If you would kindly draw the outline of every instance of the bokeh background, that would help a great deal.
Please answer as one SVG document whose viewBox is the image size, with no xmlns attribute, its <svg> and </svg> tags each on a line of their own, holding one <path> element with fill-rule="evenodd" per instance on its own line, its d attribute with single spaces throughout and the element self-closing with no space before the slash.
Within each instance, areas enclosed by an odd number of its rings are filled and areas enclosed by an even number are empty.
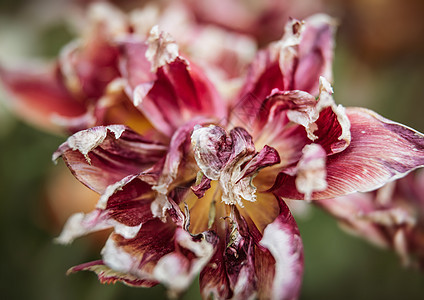
<svg viewBox="0 0 424 300">
<path fill-rule="evenodd" d="M 101 285 L 94 274 L 86 272 L 66 276 L 66 270 L 71 266 L 99 258 L 102 235 L 80 239 L 68 246 L 57 245 L 53 241 L 63 224 L 63 218 L 53 214 L 51 205 L 46 202 L 46 184 L 52 181 L 60 165 L 56 167 L 51 161 L 51 155 L 67 137 L 49 134 L 33 127 L 16 118 L 8 107 L 6 94 L 0 93 L 0 114 L 0 294 L 2 299 L 167 299 L 162 286 L 149 289 L 130 288 L 121 284 Z M 366 106 L 393 120 L 406 124 L 422 132 L 424 127 L 424 0 L 349 0 L 345 1 L 325 0 L 321 9 L 339 18 L 340 24 L 337 36 L 334 69 L 335 101 L 346 106 Z M 305 272 L 301 299 L 424 299 L 424 274 L 401 266 L 395 254 L 375 247 L 342 231 L 334 219 L 312 206 L 306 215 L 296 217 L 305 247 Z M 68 21 L 70 4 L 83 10 L 88 1 L 42 0 L 0 0 L 0 62 L 10 65 L 32 59 L 47 60 L 55 57 L 62 46 L 76 35 Z M 199 299 L 199 285 L 195 282 L 181 299 Z M 126 10 L 142 1 L 114 1 Z"/>
</svg>

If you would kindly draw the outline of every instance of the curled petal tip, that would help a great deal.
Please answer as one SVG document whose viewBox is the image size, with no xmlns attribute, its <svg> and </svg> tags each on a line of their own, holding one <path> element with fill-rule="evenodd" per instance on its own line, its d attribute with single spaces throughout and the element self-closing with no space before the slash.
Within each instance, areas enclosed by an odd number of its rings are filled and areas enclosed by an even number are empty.
<svg viewBox="0 0 424 300">
<path fill-rule="evenodd" d="M 148 42 L 149 46 L 146 52 L 146 57 L 151 63 L 151 71 L 154 72 L 159 68 L 176 60 L 177 57 L 179 57 L 179 51 L 178 46 L 174 40 L 168 32 L 160 31 L 158 25 L 155 25 L 151 30 L 148 38 Z"/>
<path fill-rule="evenodd" d="M 334 92 L 330 82 L 323 76 L 320 76 L 319 78 L 319 82 L 320 86 L 319 87 L 320 93 L 324 93 L 323 92 L 330 94 L 331 96 Z"/>
</svg>

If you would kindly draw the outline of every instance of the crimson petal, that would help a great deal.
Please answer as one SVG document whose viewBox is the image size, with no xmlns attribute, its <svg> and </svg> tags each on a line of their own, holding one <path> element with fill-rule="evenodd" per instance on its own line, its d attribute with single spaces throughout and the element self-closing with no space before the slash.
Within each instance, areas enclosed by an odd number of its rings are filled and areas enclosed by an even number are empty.
<svg viewBox="0 0 424 300">
<path fill-rule="evenodd" d="M 93 190 L 101 194 L 104 193 L 107 187 L 119 181 L 123 178 L 129 175 L 138 173 L 151 167 L 161 159 L 166 153 L 167 147 L 147 140 L 127 127 L 120 125 L 110 125 L 95 127 L 81 131 L 69 137 L 67 141 L 61 145 L 53 155 L 53 160 L 62 157 L 75 176 L 79 180 Z"/>
<path fill-rule="evenodd" d="M 87 111 L 85 105 L 76 99 L 67 89 L 64 84 L 62 76 L 58 68 L 56 67 L 37 72 L 29 70 L 7 70 L 0 66 L 0 79 L 7 91 L 11 93 L 13 101 L 11 104 L 15 111 L 25 119 L 37 125 L 50 130 L 59 126 L 55 123 L 55 118 L 61 117 L 72 118 L 83 116 Z"/>
<path fill-rule="evenodd" d="M 253 108 L 255 116 L 261 108 L 262 101 L 271 94 L 272 89 L 277 89 L 281 91 L 301 90 L 317 96 L 319 91 L 319 77 L 323 76 L 331 80 L 332 76 L 331 67 L 333 55 L 333 36 L 335 32 L 334 25 L 335 21 L 325 15 L 316 15 L 307 19 L 303 22 L 296 20 L 291 20 L 286 24 L 284 37 L 281 40 L 268 46 L 265 50 L 260 51 L 251 65 L 249 71 L 246 82 L 240 95 L 241 103 L 236 104 L 236 109 L 244 109 L 244 104 L 247 100 Z"/>
<path fill-rule="evenodd" d="M 100 282 L 104 284 L 112 284 L 118 281 L 125 283 L 127 285 L 135 287 L 151 287 L 156 285 L 160 282 L 140 279 L 135 276 L 115 271 L 110 268 L 101 260 L 98 260 L 75 266 L 68 270 L 67 274 L 69 274 L 81 271 L 92 271 L 96 273 L 98 277 Z"/>
<path fill-rule="evenodd" d="M 270 224 L 265 229 L 260 244 L 271 254 L 272 259 L 267 252 L 261 252 L 260 247 L 257 252 L 258 259 L 255 266 L 258 277 L 258 283 L 261 296 L 265 298 L 278 299 L 297 299 L 299 295 L 302 281 L 303 271 L 303 247 L 298 228 L 296 223 L 286 204 L 280 200 L 280 215 Z M 269 276 L 271 272 L 274 276 Z"/>
<path fill-rule="evenodd" d="M 386 119 L 369 110 L 358 108 L 347 108 L 346 112 L 351 124 L 351 143 L 345 150 L 327 158 L 327 190 L 312 193 L 311 199 L 325 199 L 348 194 L 358 191 L 364 192 L 376 189 L 388 182 L 399 178 L 405 175 L 410 171 L 424 165 L 424 135 L 405 126 Z M 281 196 L 291 199 L 303 199 L 302 195 L 298 192 L 295 186 L 295 177 L 280 172 L 272 190 Z"/>
<path fill-rule="evenodd" d="M 153 27 L 147 45 L 136 41 L 122 44 L 123 56 L 122 72 L 128 81 L 127 91 L 130 97 L 134 99 L 134 103 L 158 130 L 169 136 L 180 126 L 196 117 L 213 117 L 219 120 L 226 118 L 226 108 L 221 98 L 211 83 L 195 65 L 190 63 L 178 54 L 178 46 L 166 32 L 159 32 L 158 27 Z"/>
<path fill-rule="evenodd" d="M 257 238 L 261 235 L 255 226 L 247 223 L 241 216 L 235 208 L 233 218 L 226 226 L 226 234 L 215 247 L 215 254 L 200 274 L 200 284 L 202 296 L 206 299 L 212 296 L 218 299 L 248 299 L 255 297 L 262 299 L 295 299 L 299 296 L 303 272 L 303 248 L 297 226 L 287 206 L 279 198 L 280 206 L 280 214 L 272 223 L 267 226 L 261 239 Z M 260 235 L 254 237 L 252 233 Z"/>
<path fill-rule="evenodd" d="M 100 230 L 113 227 L 115 232 L 126 238 L 133 238 L 138 232 L 143 224 L 152 219 L 153 215 L 150 208 L 152 203 L 155 198 L 155 194 L 150 185 L 143 180 L 143 173 L 138 176 L 134 175 L 126 177 L 116 184 L 112 185 L 107 188 L 105 193 L 101 196 L 96 209 L 87 214 L 77 213 L 71 216 L 66 223 L 60 235 L 55 241 L 64 244 L 71 243 L 75 238 Z"/>
<path fill-rule="evenodd" d="M 209 260 L 213 253 L 213 248 L 211 243 L 214 239 L 214 236 L 206 233 L 193 236 L 171 221 L 163 223 L 158 218 L 148 222 L 142 226 L 137 236 L 132 239 L 125 239 L 118 235 L 114 234 L 108 240 L 102 252 L 104 262 L 107 266 L 116 271 L 134 276 L 141 280 L 152 281 L 159 281 L 169 288 L 171 293 L 178 294 L 186 289 L 194 278 Z"/>
</svg>

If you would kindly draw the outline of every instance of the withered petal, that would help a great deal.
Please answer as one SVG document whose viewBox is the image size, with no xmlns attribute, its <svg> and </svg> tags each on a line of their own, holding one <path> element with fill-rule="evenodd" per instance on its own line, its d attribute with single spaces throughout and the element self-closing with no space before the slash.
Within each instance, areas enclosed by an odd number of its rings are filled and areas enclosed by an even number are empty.
<svg viewBox="0 0 424 300">
<path fill-rule="evenodd" d="M 7 70 L 0 65 L 0 81 L 6 90 L 10 93 L 11 99 L 10 103 L 15 112 L 26 120 L 45 129 L 55 131 L 62 131 L 63 129 L 55 123 L 55 118 L 79 118 L 87 113 L 87 107 L 72 95 L 65 86 L 63 79 L 57 66 L 47 67 L 45 70 L 37 71 L 29 69 L 25 70 Z"/>
<path fill-rule="evenodd" d="M 137 287 L 152 287 L 160 283 L 156 281 L 145 280 L 141 279 L 129 274 L 115 271 L 110 268 L 104 264 L 103 260 L 98 260 L 78 265 L 73 267 L 66 272 L 69 274 L 81 271 L 91 271 L 96 273 L 98 277 L 100 282 L 104 284 L 112 284 L 118 281 L 122 282 L 127 285 Z"/>
<path fill-rule="evenodd" d="M 121 67 L 124 78 L 128 81 L 127 92 L 130 98 L 134 99 L 136 105 L 139 109 L 159 131 L 169 136 L 180 126 L 196 117 L 214 117 L 219 121 L 226 117 L 227 109 L 223 101 L 211 83 L 197 66 L 178 54 L 178 46 L 170 37 L 163 32 L 157 30 L 152 32 L 147 43 L 132 40 L 121 45 L 123 55 Z"/>
<path fill-rule="evenodd" d="M 317 97 L 319 90 L 319 78 L 323 76 L 331 80 L 332 76 L 331 68 L 333 56 L 333 38 L 335 31 L 335 21 L 325 15 L 315 15 L 302 22 L 294 19 L 287 21 L 285 28 L 285 33 L 280 41 L 270 44 L 266 49 L 259 51 L 252 63 L 244 86 L 241 90 L 239 103 L 234 104 L 236 110 L 245 109 L 243 103 L 247 100 L 255 111 L 254 116 L 261 109 L 263 100 L 270 95 L 273 89 L 277 89 L 281 91 L 300 90 L 311 94 Z"/>
<path fill-rule="evenodd" d="M 165 155 L 167 148 L 166 146 L 147 140 L 130 129 L 122 125 L 110 125 L 95 127 L 81 131 L 69 137 L 67 141 L 61 145 L 53 155 L 53 160 L 62 157 L 77 179 L 93 190 L 101 194 L 104 193 L 107 187 L 119 181 L 123 178 L 129 175 L 138 173 L 151 167 L 161 159 Z"/>
<path fill-rule="evenodd" d="M 351 144 L 343 151 L 327 157 L 327 190 L 312 193 L 311 199 L 325 199 L 348 194 L 358 191 L 363 192 L 374 190 L 388 182 L 404 176 L 409 172 L 424 165 L 424 135 L 407 127 L 384 118 L 372 111 L 360 108 L 347 108 L 346 112 L 351 124 Z M 272 190 L 281 196 L 290 199 L 303 199 L 295 186 L 295 177 L 280 172 Z"/>
<path fill-rule="evenodd" d="M 171 293 L 178 294 L 186 289 L 194 278 L 209 260 L 213 253 L 213 247 L 211 243 L 214 238 L 212 234 L 204 233 L 193 236 L 171 221 L 163 222 L 158 219 L 153 219 L 142 226 L 137 236 L 132 239 L 126 239 L 121 236 L 113 233 L 102 250 L 103 260 L 106 265 L 115 271 L 131 275 L 141 280 L 152 281 L 159 281 L 169 288 Z"/>
<path fill-rule="evenodd" d="M 77 213 L 70 217 L 66 223 L 60 235 L 55 241 L 64 244 L 71 243 L 74 239 L 92 232 L 108 228 L 113 228 L 114 232 L 128 239 L 133 238 L 136 236 L 142 225 L 153 218 L 150 207 L 155 198 L 154 193 L 150 185 L 143 180 L 143 174 L 128 176 L 119 182 L 119 184 L 114 184 L 108 187 L 103 195 L 101 196 L 96 209 L 87 214 Z"/>
<path fill-rule="evenodd" d="M 294 219 L 285 203 L 280 200 L 280 215 L 270 224 L 265 228 L 262 240 L 260 241 L 260 245 L 267 249 L 272 256 L 272 258 L 267 254 L 258 249 L 258 262 L 254 267 L 258 277 L 259 293 L 263 298 L 280 299 L 297 299 L 299 295 L 303 276 L 303 247 L 298 228 Z M 273 276 L 269 275 L 273 272 Z"/>
</svg>

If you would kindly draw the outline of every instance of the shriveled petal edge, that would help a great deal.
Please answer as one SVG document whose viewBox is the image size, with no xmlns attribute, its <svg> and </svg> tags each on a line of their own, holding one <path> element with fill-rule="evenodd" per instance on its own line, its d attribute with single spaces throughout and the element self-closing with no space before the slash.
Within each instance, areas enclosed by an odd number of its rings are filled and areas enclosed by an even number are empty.
<svg viewBox="0 0 424 300">
<path fill-rule="evenodd" d="M 59 146 L 58 150 L 55 151 L 52 157 L 52 159 L 54 162 L 65 153 L 65 151 L 72 149 L 73 150 L 77 150 L 86 157 L 86 158 L 89 163 L 88 153 L 92 150 L 98 146 L 106 139 L 108 131 L 112 132 L 117 140 L 127 128 L 126 126 L 122 125 L 110 125 L 108 126 L 101 126 L 95 127 L 85 130 L 80 131 L 69 137 L 66 142 Z"/>
<path fill-rule="evenodd" d="M 128 286 L 139 287 L 152 287 L 158 284 L 159 282 L 144 280 L 132 275 L 112 270 L 112 269 L 105 265 L 102 260 L 94 261 L 78 265 L 71 268 L 67 271 L 67 275 L 81 271 L 91 271 L 97 274 L 99 281 L 103 284 L 112 284 L 118 281 L 122 282 Z"/>
<path fill-rule="evenodd" d="M 327 157 L 327 189 L 321 192 L 314 192 L 311 197 L 312 200 L 328 199 L 358 192 L 368 192 L 379 188 L 387 183 L 403 177 L 413 170 L 424 166 L 424 134 L 404 125 L 387 119 L 370 110 L 363 108 L 345 108 L 351 124 L 351 144 L 343 151 Z M 295 177 L 280 172 L 270 191 L 289 199 L 303 199 L 302 195 L 298 192 L 295 186 Z M 374 156 L 369 147 L 374 142 Z M 365 164 L 361 164 L 359 160 L 362 160 Z"/>
<path fill-rule="evenodd" d="M 263 236 L 259 244 L 267 249 L 271 254 L 275 260 L 275 273 L 271 287 L 271 291 L 270 295 L 272 299 L 297 299 L 299 295 L 302 281 L 303 271 L 303 246 L 297 225 L 286 204 L 280 198 L 281 213 L 274 221 L 265 228 Z"/>
<path fill-rule="evenodd" d="M 155 219 L 155 226 L 166 226 L 176 227 L 173 230 L 173 243 L 169 244 L 169 240 L 163 241 L 169 245 L 167 252 L 158 251 L 152 258 L 147 252 L 141 253 L 139 257 L 128 251 L 133 247 L 137 247 L 136 244 L 138 238 L 150 238 L 139 234 L 136 239 L 132 240 L 125 239 L 126 246 L 133 244 L 127 249 L 122 247 L 116 242 L 116 238 L 123 241 L 120 236 L 112 233 L 101 253 L 105 264 L 112 269 L 118 272 L 126 274 L 131 274 L 137 278 L 148 281 L 160 282 L 167 287 L 169 295 L 176 296 L 186 290 L 200 270 L 208 263 L 214 252 L 213 242 L 216 238 L 213 232 L 205 232 L 194 236 L 178 225 L 169 223 L 167 224 Z M 146 248 L 144 244 L 145 251 L 155 251 L 154 247 L 149 246 Z M 151 237 L 156 239 L 161 236 Z M 173 205 L 174 209 L 178 207 Z"/>
</svg>

